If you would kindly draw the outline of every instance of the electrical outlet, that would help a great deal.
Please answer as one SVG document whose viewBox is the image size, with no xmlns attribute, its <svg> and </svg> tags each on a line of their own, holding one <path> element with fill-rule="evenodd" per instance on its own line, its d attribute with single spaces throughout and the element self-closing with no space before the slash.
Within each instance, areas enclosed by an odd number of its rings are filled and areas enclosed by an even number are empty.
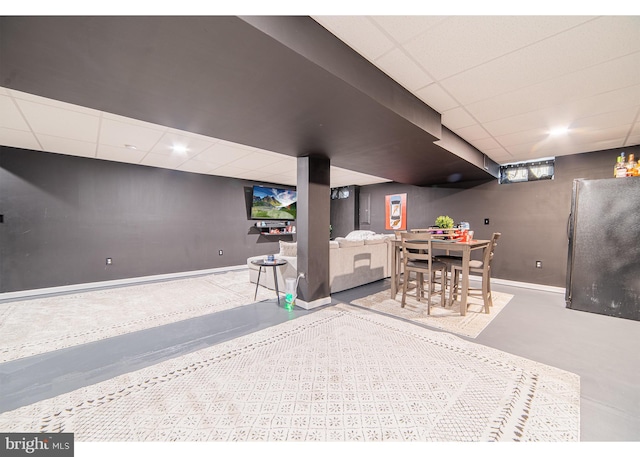
<svg viewBox="0 0 640 457">
<path fill-rule="evenodd" d="M 538 260 L 535 264 L 536 268 L 540 268 L 541 270 L 542 266 L 542 262 Z"/>
<path fill-rule="evenodd" d="M 219 256 L 222 256 L 223 254 L 223 250 L 219 250 Z"/>
<path fill-rule="evenodd" d="M 112 258 L 106 258 L 106 265 L 111 265 L 112 263 Z"/>
</svg>

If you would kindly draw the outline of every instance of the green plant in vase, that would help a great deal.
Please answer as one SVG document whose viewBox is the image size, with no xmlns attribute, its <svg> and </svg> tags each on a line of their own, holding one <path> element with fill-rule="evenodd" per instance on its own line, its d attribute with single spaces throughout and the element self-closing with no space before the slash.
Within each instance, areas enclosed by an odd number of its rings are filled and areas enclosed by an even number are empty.
<svg viewBox="0 0 640 457">
<path fill-rule="evenodd" d="M 435 221 L 435 226 L 439 228 L 446 229 L 450 229 L 454 227 L 454 221 L 451 217 L 447 216 L 438 216 Z"/>
</svg>

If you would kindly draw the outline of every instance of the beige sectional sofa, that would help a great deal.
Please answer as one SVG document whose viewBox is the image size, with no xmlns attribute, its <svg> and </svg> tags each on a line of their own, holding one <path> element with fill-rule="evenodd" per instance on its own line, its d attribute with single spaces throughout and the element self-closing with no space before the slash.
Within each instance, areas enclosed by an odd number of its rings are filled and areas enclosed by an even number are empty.
<svg viewBox="0 0 640 457">
<path fill-rule="evenodd" d="M 357 230 L 352 232 L 345 237 L 329 241 L 330 277 L 330 289 L 332 293 L 348 289 L 389 277 L 391 272 L 390 265 L 392 244 L 387 241 L 395 235 L 376 234 L 370 231 Z M 285 291 L 285 279 L 297 277 L 297 243 L 280 241 L 280 251 L 273 257 L 287 260 L 287 264 L 277 267 L 278 287 L 280 291 Z M 260 277 L 260 284 L 274 290 L 274 281 L 272 268 L 267 268 L 266 274 L 264 268 Z M 255 284 L 258 277 L 258 266 L 251 264 L 252 260 L 263 259 L 267 256 L 256 256 L 247 259 L 251 282 Z"/>
</svg>

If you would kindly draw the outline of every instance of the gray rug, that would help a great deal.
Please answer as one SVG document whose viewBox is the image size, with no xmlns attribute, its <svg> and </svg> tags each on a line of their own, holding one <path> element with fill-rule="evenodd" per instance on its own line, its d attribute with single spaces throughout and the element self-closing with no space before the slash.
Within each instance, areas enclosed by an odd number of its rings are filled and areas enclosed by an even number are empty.
<svg viewBox="0 0 640 457">
<path fill-rule="evenodd" d="M 245 305 L 254 302 L 255 285 L 249 283 L 249 269 L 243 269 L 183 279 L 98 290 L 0 304 L 0 362 L 4 362 L 163 325 Z M 275 298 L 275 291 L 260 287 L 256 301 Z"/>
<path fill-rule="evenodd" d="M 7 432 L 73 432 L 77 441 L 542 441 L 579 441 L 580 380 L 577 375 L 409 323 L 351 306 L 338 305 L 188 355 L 0 415 L 0 430 Z"/>
</svg>

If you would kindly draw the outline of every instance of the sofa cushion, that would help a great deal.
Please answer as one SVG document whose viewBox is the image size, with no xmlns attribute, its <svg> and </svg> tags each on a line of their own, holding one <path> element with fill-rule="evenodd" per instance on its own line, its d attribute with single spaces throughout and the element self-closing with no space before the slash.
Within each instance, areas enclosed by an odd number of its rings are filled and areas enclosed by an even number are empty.
<svg viewBox="0 0 640 457">
<path fill-rule="evenodd" d="M 345 239 L 339 239 L 335 240 L 339 243 L 340 248 L 348 247 L 363 246 L 364 244 L 364 240 L 354 240 L 343 238 Z"/>
<path fill-rule="evenodd" d="M 364 240 L 364 244 L 367 245 L 378 244 L 385 243 L 387 239 L 387 237 L 383 235 L 374 235 Z"/>
<path fill-rule="evenodd" d="M 280 249 L 279 254 L 282 256 L 292 257 L 296 257 L 297 255 L 297 243 L 295 242 L 289 242 L 279 241 Z"/>
<path fill-rule="evenodd" d="M 339 244 L 338 241 L 332 240 L 330 242 L 329 240 L 329 245 L 330 249 L 337 249 L 339 248 Z"/>
<path fill-rule="evenodd" d="M 367 230 L 355 230 L 351 232 L 345 237 L 345 238 L 349 240 L 363 240 L 369 238 L 374 235 L 375 235 L 375 232 Z"/>
</svg>

